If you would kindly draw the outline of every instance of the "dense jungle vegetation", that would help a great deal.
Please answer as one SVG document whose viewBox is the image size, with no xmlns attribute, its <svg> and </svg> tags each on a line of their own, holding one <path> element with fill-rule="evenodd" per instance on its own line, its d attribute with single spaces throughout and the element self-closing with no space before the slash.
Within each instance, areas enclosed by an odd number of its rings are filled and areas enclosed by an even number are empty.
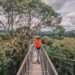
<svg viewBox="0 0 75 75">
<path fill-rule="evenodd" d="M 1 34 L 2 32 L 0 29 L 0 75 L 16 75 L 16 73 L 18 70 L 22 61 L 26 54 L 28 50 L 28 46 L 31 39 L 32 38 L 31 33 L 32 32 L 30 28 L 31 26 L 31 21 L 33 17 L 40 19 L 40 23 L 37 25 L 40 25 L 46 22 L 47 19 L 50 19 L 51 16 L 55 16 L 57 15 L 53 9 L 49 6 L 39 0 L 0 0 L 0 6 L 3 8 L 4 12 L 3 12 L 6 17 L 7 21 L 8 21 L 7 24 L 4 25 L 2 22 L 0 22 L 1 26 L 1 28 L 2 26 L 5 32 L 5 34 Z M 20 26 L 18 23 L 23 17 L 23 21 L 24 20 L 27 19 L 27 23 L 26 21 L 25 24 L 21 22 Z M 17 17 L 18 16 L 19 16 L 19 20 L 15 23 L 14 19 Z M 14 31 L 14 26 L 17 27 L 15 26 L 19 26 L 19 28 Z M 21 25 L 25 26 L 21 28 Z M 37 29 L 39 29 L 38 27 Z M 25 19 L 24 18 L 25 16 Z"/>
<path fill-rule="evenodd" d="M 54 64 L 59 74 L 60 75 L 74 75 L 75 73 L 75 69 L 74 71 L 75 67 L 75 45 L 74 47 L 75 43 L 75 38 L 69 37 L 64 37 L 63 39 L 59 39 L 58 37 L 58 39 L 56 38 L 52 39 L 54 38 L 48 37 L 47 36 L 43 38 L 43 41 L 45 45 L 44 44 L 44 48 L 46 48 L 49 56 Z"/>
</svg>

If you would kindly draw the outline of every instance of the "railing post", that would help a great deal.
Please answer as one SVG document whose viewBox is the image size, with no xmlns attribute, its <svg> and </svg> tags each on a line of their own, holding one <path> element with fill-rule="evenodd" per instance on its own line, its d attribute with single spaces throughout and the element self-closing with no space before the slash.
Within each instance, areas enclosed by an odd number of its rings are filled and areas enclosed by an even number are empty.
<svg viewBox="0 0 75 75">
<path fill-rule="evenodd" d="M 45 75 L 46 75 L 45 72 L 45 67 L 44 62 L 44 58 L 42 50 L 41 49 L 40 54 L 41 64 L 42 70 L 42 74 Z"/>
<path fill-rule="evenodd" d="M 44 52 L 43 54 L 44 60 L 43 58 L 44 64 L 44 69 L 45 75 L 47 75 L 47 60 L 45 54 L 44 56 Z"/>
<path fill-rule="evenodd" d="M 73 75 L 75 75 L 75 62 L 73 62 Z"/>
<path fill-rule="evenodd" d="M 49 73 L 49 64 L 47 59 L 47 75 L 51 75 Z"/>
<path fill-rule="evenodd" d="M 44 60 L 45 70 L 46 71 L 45 75 L 58 75 L 57 71 L 56 70 L 49 57 L 47 53 L 42 46 L 42 54 L 43 52 L 42 56 L 44 57 L 43 62 Z"/>
<path fill-rule="evenodd" d="M 26 61 L 26 75 L 28 75 L 27 72 L 28 70 L 28 66 Z M 28 60 L 27 59 L 27 61 L 28 61 Z"/>
<path fill-rule="evenodd" d="M 31 58 L 31 54 L 30 52 L 28 64 L 29 66 L 29 74 L 28 75 L 31 73 L 31 63 L 32 61 L 31 60 L 32 56 Z"/>
</svg>

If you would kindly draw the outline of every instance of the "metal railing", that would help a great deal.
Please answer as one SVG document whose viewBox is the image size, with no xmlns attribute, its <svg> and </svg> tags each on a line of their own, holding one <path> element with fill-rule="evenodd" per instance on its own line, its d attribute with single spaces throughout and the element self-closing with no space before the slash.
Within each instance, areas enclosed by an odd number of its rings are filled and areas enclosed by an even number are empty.
<svg viewBox="0 0 75 75">
<path fill-rule="evenodd" d="M 45 49 L 42 47 L 41 52 L 41 57 L 40 55 L 41 61 L 42 66 L 41 64 L 42 67 L 42 71 L 43 75 L 58 75 L 58 74 L 55 68 L 48 55 Z"/>
<path fill-rule="evenodd" d="M 32 65 L 32 61 L 31 63 L 32 59 L 32 51 L 30 50 L 32 50 L 31 46 L 29 46 L 29 50 L 22 63 L 16 75 L 29 75 L 30 74 L 30 70 Z"/>
<path fill-rule="evenodd" d="M 57 73 L 55 68 L 50 59 L 48 56 L 47 52 L 43 49 L 45 48 L 41 48 L 40 53 L 40 57 L 41 61 L 40 59 L 41 64 L 40 62 L 42 70 L 42 75 L 58 75 L 58 73 Z M 17 73 L 17 75 L 30 75 L 31 74 L 30 70 L 31 72 L 32 66 L 32 54 L 34 50 L 33 50 L 31 46 L 30 45 L 29 50 L 22 63 L 20 68 Z"/>
</svg>

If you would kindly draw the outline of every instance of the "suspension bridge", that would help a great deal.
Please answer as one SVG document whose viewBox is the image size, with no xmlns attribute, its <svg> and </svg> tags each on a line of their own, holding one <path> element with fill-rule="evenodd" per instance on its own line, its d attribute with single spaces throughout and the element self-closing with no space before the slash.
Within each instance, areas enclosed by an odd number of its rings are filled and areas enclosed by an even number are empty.
<svg viewBox="0 0 75 75">
<path fill-rule="evenodd" d="M 40 63 L 33 63 L 33 60 L 36 56 L 33 55 L 35 50 L 34 46 L 32 45 L 30 45 L 29 48 L 28 52 L 23 61 L 16 75 L 58 75 L 58 74 L 53 64 L 48 56 L 48 55 L 45 49 L 42 47 L 40 51 Z"/>
</svg>

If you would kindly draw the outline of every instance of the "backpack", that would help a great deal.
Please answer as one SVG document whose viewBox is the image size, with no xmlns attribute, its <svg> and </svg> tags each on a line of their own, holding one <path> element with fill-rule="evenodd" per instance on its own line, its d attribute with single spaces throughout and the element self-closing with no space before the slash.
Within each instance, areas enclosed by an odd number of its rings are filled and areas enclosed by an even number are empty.
<svg viewBox="0 0 75 75">
<path fill-rule="evenodd" d="M 36 39 L 35 41 L 34 39 L 34 44 L 35 48 L 41 48 L 41 46 L 42 44 L 40 39 Z"/>
</svg>

